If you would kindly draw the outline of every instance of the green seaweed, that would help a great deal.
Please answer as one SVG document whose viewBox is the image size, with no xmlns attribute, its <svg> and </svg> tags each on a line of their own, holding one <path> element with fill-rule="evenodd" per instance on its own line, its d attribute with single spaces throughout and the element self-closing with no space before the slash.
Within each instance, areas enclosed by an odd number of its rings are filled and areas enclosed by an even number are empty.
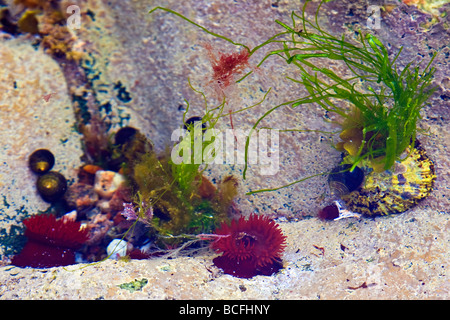
<svg viewBox="0 0 450 320">
<path fill-rule="evenodd" d="M 151 14 L 157 10 L 160 10 L 168 12 L 177 16 L 183 19 L 193 25 L 199 28 L 208 34 L 209 34 L 217 38 L 219 38 L 231 43 L 237 46 L 241 46 L 250 51 L 250 49 L 245 45 L 244 44 L 235 42 L 232 40 L 219 34 L 215 33 L 200 25 L 191 20 L 179 13 L 175 11 L 168 8 L 157 6 L 149 11 L 149 14 Z"/>
<path fill-rule="evenodd" d="M 321 106 L 324 110 L 338 114 L 343 119 L 341 123 L 341 135 L 350 132 L 362 137 L 359 145 L 353 146 L 354 151 L 345 159 L 355 166 L 362 160 L 368 157 L 375 169 L 389 170 L 396 160 L 403 160 L 402 156 L 407 148 L 415 145 L 417 127 L 417 123 L 420 118 L 420 110 L 425 106 L 428 99 L 437 88 L 431 85 L 435 68 L 431 66 L 436 54 L 434 54 L 426 66 L 421 70 L 422 61 L 416 64 L 408 63 L 402 70 L 396 62 L 403 48 L 391 59 L 386 48 L 378 38 L 370 34 L 364 35 L 360 30 L 358 43 L 354 44 L 342 38 L 338 38 L 324 31 L 318 24 L 318 16 L 323 0 L 318 6 L 314 21 L 309 21 L 305 16 L 306 0 L 301 15 L 291 12 L 292 26 L 276 20 L 291 36 L 289 40 L 279 40 L 273 37 L 272 42 L 281 42 L 284 48 L 269 53 L 263 60 L 272 55 L 277 55 L 300 70 L 301 79 L 288 79 L 305 87 L 310 95 L 283 103 L 272 108 L 256 121 L 246 141 L 246 158 L 251 134 L 263 119 L 279 108 L 288 105 L 295 107 L 315 103 Z M 317 61 L 321 59 L 341 61 L 354 75 L 344 78 L 326 67 L 319 67 Z M 277 190 L 325 173 L 320 173 L 277 188 L 254 191 L 247 194 Z M 348 106 L 342 107 L 338 101 L 346 101 Z M 242 174 L 245 178 L 247 163 Z M 296 25 L 296 19 L 301 21 L 300 25 Z"/>
<path fill-rule="evenodd" d="M 151 228 L 150 235 L 158 240 L 159 244 L 174 246 L 186 240 L 191 240 L 194 235 L 201 233 L 212 233 L 222 222 L 227 221 L 227 213 L 233 197 L 237 194 L 236 189 L 238 185 L 228 183 L 226 179 L 220 182 L 216 188 L 204 177 L 196 164 L 174 164 L 170 158 L 170 153 L 166 152 L 162 154 L 149 153 L 144 155 L 133 165 L 129 176 L 134 186 L 133 192 L 136 196 L 135 203 L 140 212 L 144 212 L 146 206 L 153 207 L 153 217 L 149 223 Z"/>
<path fill-rule="evenodd" d="M 317 8 L 314 20 L 310 21 L 305 16 L 306 5 L 311 1 L 307 0 L 300 15 L 293 11 L 290 16 L 291 25 L 275 20 L 284 30 L 276 34 L 252 49 L 245 45 L 213 32 L 170 9 L 159 7 L 152 9 L 150 13 L 161 10 L 174 14 L 211 35 L 248 50 L 249 56 L 269 44 L 278 44 L 280 48 L 269 52 L 256 66 L 260 67 L 271 56 L 281 57 L 287 64 L 295 66 L 300 72 L 300 79 L 287 79 L 305 87 L 308 92 L 307 96 L 284 102 L 266 111 L 255 123 L 251 129 L 245 144 L 245 165 L 242 176 L 245 180 L 248 166 L 248 150 L 252 135 L 263 119 L 279 108 L 290 105 L 294 108 L 311 104 L 317 104 L 327 111 L 340 115 L 341 136 L 349 136 L 347 141 L 361 140 L 346 147 L 345 141 L 336 147 L 348 153 L 346 160 L 355 166 L 364 159 L 369 159 L 375 169 L 389 170 L 396 160 L 401 160 L 406 150 L 415 144 L 417 129 L 417 123 L 420 118 L 420 111 L 426 104 L 429 98 L 437 88 L 431 85 L 435 69 L 431 65 L 436 55 L 435 53 L 426 66 L 421 68 L 423 61 L 417 63 L 411 62 L 402 68 L 397 62 L 403 48 L 391 59 L 385 45 L 376 36 L 359 32 L 359 38 L 353 43 L 345 39 L 344 35 L 339 38 L 323 30 L 317 22 L 321 6 L 328 1 L 321 1 Z M 345 65 L 353 75 L 345 78 L 326 67 L 319 67 L 320 60 L 339 62 Z M 291 183 L 281 187 L 249 192 L 249 194 L 280 189 L 319 175 L 328 174 L 323 172 Z M 249 72 L 235 82 L 241 82 L 253 72 Z"/>
<path fill-rule="evenodd" d="M 202 155 L 206 152 L 206 148 L 215 141 L 203 141 L 204 130 L 200 129 L 201 124 L 196 123 L 197 128 L 192 124 L 188 125 L 185 135 L 181 137 L 180 141 L 175 143 L 171 152 L 168 147 L 163 153 L 157 154 L 152 151 L 134 157 L 130 156 L 126 158 L 127 175 L 133 188 L 134 200 L 139 212 L 144 212 L 146 206 L 152 206 L 154 215 L 151 224 L 151 233 L 161 243 L 167 246 L 179 245 L 183 240 L 192 240 L 195 235 L 201 233 L 210 233 L 223 222 L 227 220 L 227 213 L 233 199 L 237 193 L 237 184 L 233 178 L 226 177 L 216 187 L 202 175 L 207 166 L 202 167 L 202 159 L 196 159 L 196 153 Z M 214 130 L 214 127 L 222 113 L 225 101 L 215 108 L 208 108 L 204 94 L 190 86 L 194 91 L 203 95 L 205 102 L 206 115 L 201 119 L 203 123 L 208 124 L 208 130 Z M 189 150 L 195 150 L 186 161 L 177 162 L 173 161 L 173 151 L 177 152 Z M 188 101 L 183 118 L 184 124 L 186 113 L 190 110 Z"/>
<path fill-rule="evenodd" d="M 127 283 L 123 283 L 117 286 L 120 288 L 123 289 L 130 291 L 130 293 L 132 293 L 136 291 L 142 291 L 143 287 L 147 285 L 148 283 L 148 279 L 144 278 L 140 280 L 134 279 L 136 280 Z"/>
</svg>

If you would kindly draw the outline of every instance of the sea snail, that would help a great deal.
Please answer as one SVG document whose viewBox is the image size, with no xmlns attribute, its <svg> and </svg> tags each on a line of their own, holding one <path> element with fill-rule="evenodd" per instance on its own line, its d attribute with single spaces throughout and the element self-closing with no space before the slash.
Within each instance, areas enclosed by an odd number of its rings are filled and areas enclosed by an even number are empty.
<svg viewBox="0 0 450 320">
<path fill-rule="evenodd" d="M 52 171 L 40 175 L 37 181 L 37 188 L 39 193 L 44 200 L 48 202 L 54 202 L 58 200 L 63 196 L 67 189 L 67 182 L 64 176 L 58 172 Z"/>
<path fill-rule="evenodd" d="M 193 127 L 196 123 L 197 122 L 202 122 L 201 126 L 202 130 L 202 131 L 206 131 L 207 127 L 206 128 L 206 123 L 203 123 L 203 121 L 202 117 L 197 116 L 193 116 L 186 120 L 183 126 L 183 129 L 188 130 L 189 130 L 190 127 Z"/>
<path fill-rule="evenodd" d="M 48 150 L 46 149 L 39 149 L 35 151 L 29 156 L 29 166 L 30 168 L 34 173 L 41 174 L 45 173 L 51 170 L 55 163 L 55 158 L 53 154 Z"/>
<path fill-rule="evenodd" d="M 353 165 L 347 164 L 343 164 L 334 168 L 330 173 L 328 177 L 328 182 L 330 189 L 331 193 L 335 196 L 340 197 L 350 193 L 358 188 L 362 183 L 364 179 L 364 174 L 363 170 L 356 166 L 351 172 L 350 170 Z"/>
<path fill-rule="evenodd" d="M 378 172 L 371 167 L 370 160 L 363 159 L 358 165 L 363 169 L 355 168 L 352 174 L 350 171 L 340 172 L 350 168 L 351 164 L 345 164 L 334 169 L 330 175 L 328 180 L 331 192 L 342 200 L 343 204 L 347 210 L 369 216 L 381 216 L 404 212 L 416 205 L 419 201 L 425 198 L 432 192 L 434 181 L 436 178 L 434 164 L 420 145 L 417 142 L 414 148 L 405 150 L 406 157 L 402 161 L 398 160 L 390 170 L 386 170 L 382 172 Z"/>
</svg>

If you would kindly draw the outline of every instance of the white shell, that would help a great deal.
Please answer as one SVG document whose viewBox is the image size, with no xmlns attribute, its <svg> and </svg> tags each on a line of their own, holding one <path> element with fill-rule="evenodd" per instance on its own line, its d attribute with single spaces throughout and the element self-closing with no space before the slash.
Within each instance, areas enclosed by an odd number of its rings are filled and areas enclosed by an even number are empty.
<svg viewBox="0 0 450 320">
<path fill-rule="evenodd" d="M 116 260 L 127 255 L 127 247 L 128 243 L 124 240 L 118 239 L 113 239 L 107 247 L 107 254 L 109 259 L 114 259 Z"/>
</svg>

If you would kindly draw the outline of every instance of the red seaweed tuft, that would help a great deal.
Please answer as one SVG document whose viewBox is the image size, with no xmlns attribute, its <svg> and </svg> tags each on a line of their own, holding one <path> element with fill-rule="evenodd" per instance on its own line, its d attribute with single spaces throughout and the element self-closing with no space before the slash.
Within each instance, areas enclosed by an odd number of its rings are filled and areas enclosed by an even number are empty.
<svg viewBox="0 0 450 320">
<path fill-rule="evenodd" d="M 224 54 L 224 53 L 217 53 L 209 43 L 204 43 L 203 46 L 207 51 L 209 59 L 211 63 L 213 71 L 212 78 L 209 83 L 213 88 L 219 101 L 221 101 L 226 94 L 225 93 L 226 89 L 232 86 L 232 85 L 236 79 L 236 75 L 240 75 L 249 64 L 250 53 L 246 48 L 237 53 Z"/>
</svg>

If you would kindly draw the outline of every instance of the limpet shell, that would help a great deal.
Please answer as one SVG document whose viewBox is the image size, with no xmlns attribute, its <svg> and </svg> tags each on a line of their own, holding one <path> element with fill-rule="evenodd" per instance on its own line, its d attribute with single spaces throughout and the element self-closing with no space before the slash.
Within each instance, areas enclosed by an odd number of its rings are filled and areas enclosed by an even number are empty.
<svg viewBox="0 0 450 320">
<path fill-rule="evenodd" d="M 416 205 L 421 200 L 428 196 L 432 191 L 434 181 L 436 177 L 433 161 L 431 161 L 422 147 L 416 146 L 405 160 L 396 162 L 392 171 L 389 170 L 379 173 L 369 169 L 368 163 L 361 165 L 362 169 L 367 173 L 364 181 L 360 188 L 348 194 L 341 197 L 345 204 L 348 210 L 370 216 L 380 216 L 404 212 Z"/>
</svg>

